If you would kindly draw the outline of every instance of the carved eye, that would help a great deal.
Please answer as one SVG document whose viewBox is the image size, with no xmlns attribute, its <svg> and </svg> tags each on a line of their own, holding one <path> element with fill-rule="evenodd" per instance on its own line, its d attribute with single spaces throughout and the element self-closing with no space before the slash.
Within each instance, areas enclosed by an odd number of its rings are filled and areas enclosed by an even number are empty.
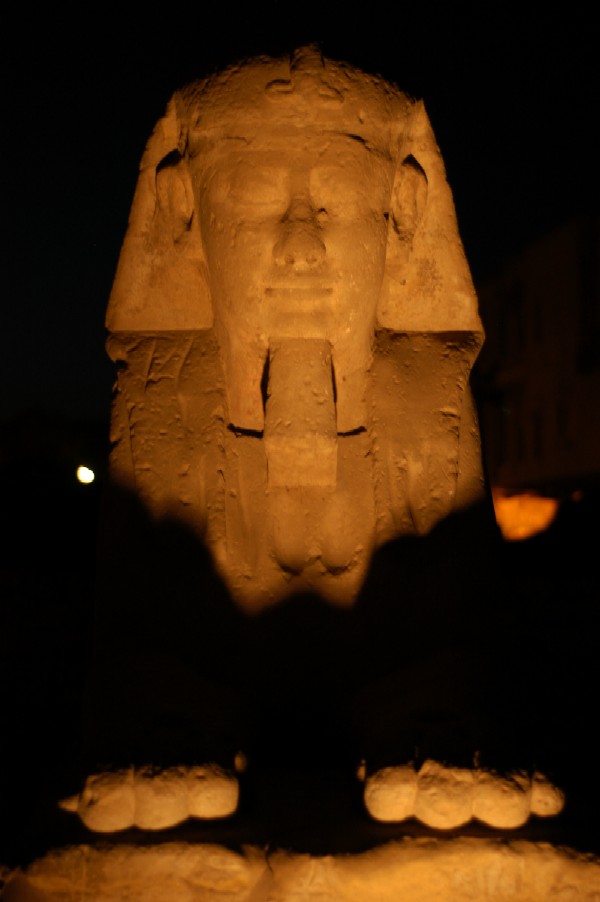
<svg viewBox="0 0 600 902">
<path fill-rule="evenodd" d="M 316 166 L 310 173 L 310 189 L 313 200 L 321 205 L 320 209 L 329 209 L 334 211 L 342 204 L 356 200 L 357 188 L 360 193 L 360 187 L 352 176 L 343 165 L 333 166 Z"/>
<path fill-rule="evenodd" d="M 287 174 L 285 170 L 277 167 L 252 166 L 246 163 L 240 163 L 229 175 L 227 179 L 225 201 L 249 206 L 283 208 L 287 207 L 289 194 Z"/>
<path fill-rule="evenodd" d="M 310 176 L 310 188 L 313 201 L 334 218 L 353 218 L 371 211 L 380 211 L 388 206 L 390 189 L 387 172 L 371 166 L 368 159 L 359 166 L 355 159 L 343 160 L 333 164 L 321 165 L 314 168 Z"/>
</svg>

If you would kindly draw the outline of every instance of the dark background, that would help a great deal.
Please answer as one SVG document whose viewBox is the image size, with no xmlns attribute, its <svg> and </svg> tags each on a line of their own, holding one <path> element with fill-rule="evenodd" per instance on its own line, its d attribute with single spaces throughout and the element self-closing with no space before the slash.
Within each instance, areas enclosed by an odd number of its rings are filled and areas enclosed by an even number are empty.
<svg viewBox="0 0 600 902">
<path fill-rule="evenodd" d="M 466 251 L 477 283 L 492 275 L 510 255 L 575 215 L 598 212 L 598 29 L 582 3 L 554 9 L 542 5 L 369 3 L 356 10 L 343 3 L 297 4 L 273 2 L 112 11 L 92 6 L 78 12 L 14 10 L 13 25 L 4 29 L 3 245 L 5 253 L 1 370 L 1 524 L 4 536 L 1 564 L 2 710 L 2 794 L 12 827 L 12 860 L 44 847 L 50 827 L 31 819 L 43 796 L 49 809 L 79 765 L 80 688 L 91 645 L 96 526 L 106 459 L 112 368 L 105 354 L 103 319 L 145 142 L 175 88 L 241 58 L 261 53 L 280 55 L 301 44 L 318 41 L 324 54 L 381 74 L 415 97 L 423 97 L 445 161 Z M 595 847 L 592 823 L 600 793 L 591 776 L 597 760 L 586 719 L 586 692 L 595 712 L 598 682 L 596 631 L 588 625 L 597 597 L 597 575 L 592 563 L 592 512 L 586 521 L 562 521 L 558 531 L 511 549 L 507 573 L 519 583 L 506 599 L 504 622 L 514 620 L 521 664 L 537 635 L 548 649 L 531 685 L 548 687 L 545 705 L 557 690 L 557 742 L 563 763 L 558 776 L 576 772 L 575 792 L 590 805 L 580 846 Z M 72 480 L 78 462 L 92 464 L 100 475 L 96 485 L 84 489 Z M 501 676 L 510 694 L 517 692 L 522 668 L 507 657 Z M 575 610 L 569 630 L 565 632 L 565 609 Z"/>
</svg>

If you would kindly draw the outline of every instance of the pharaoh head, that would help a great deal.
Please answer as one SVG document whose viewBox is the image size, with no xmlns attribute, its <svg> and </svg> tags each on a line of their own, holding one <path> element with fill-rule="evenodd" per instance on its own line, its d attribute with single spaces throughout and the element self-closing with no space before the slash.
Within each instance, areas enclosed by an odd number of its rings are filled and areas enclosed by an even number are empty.
<svg viewBox="0 0 600 902">
<path fill-rule="evenodd" d="M 257 58 L 177 92 L 148 143 L 107 317 L 111 336 L 190 336 L 210 333 L 216 340 L 224 388 L 223 421 L 236 436 L 264 441 L 267 521 L 265 561 L 275 559 L 286 581 L 303 575 L 310 585 L 363 570 L 373 546 L 402 531 L 424 531 L 463 496 L 466 500 L 479 491 L 478 451 L 468 447 L 477 431 L 468 396 L 468 374 L 482 337 L 475 296 L 461 246 L 443 164 L 423 107 L 383 80 L 338 63 L 323 60 L 313 48 L 304 48 L 288 59 Z M 320 546 L 346 541 L 340 536 L 282 552 L 275 535 L 290 504 L 327 521 L 326 508 L 336 507 L 339 522 L 363 498 L 354 517 L 368 523 L 350 552 L 328 554 L 336 563 L 328 566 Z M 255 487 L 262 475 L 241 476 L 252 498 L 219 529 L 230 536 L 257 505 Z M 228 559 L 227 543 L 208 528 L 207 540 L 219 561 Z M 137 464 L 134 441 L 133 467 L 140 485 L 149 460 Z M 440 488 L 437 472 L 445 471 L 448 484 Z M 241 499 L 245 487 L 237 484 L 231 490 Z M 122 342 L 115 356 L 130 357 Z M 364 456 L 377 460 L 366 472 Z M 179 405 L 187 390 L 176 392 Z"/>
</svg>

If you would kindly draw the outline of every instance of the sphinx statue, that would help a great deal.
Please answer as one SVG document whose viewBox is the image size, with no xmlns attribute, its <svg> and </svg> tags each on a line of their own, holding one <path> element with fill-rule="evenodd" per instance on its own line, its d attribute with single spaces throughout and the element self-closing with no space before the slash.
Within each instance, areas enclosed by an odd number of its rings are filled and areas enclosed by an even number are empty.
<svg viewBox="0 0 600 902">
<path fill-rule="evenodd" d="M 226 671 L 260 618 L 274 617 L 295 599 L 317 599 L 341 617 L 354 610 L 379 550 L 431 533 L 444 521 L 480 504 L 485 496 L 477 418 L 469 384 L 470 372 L 484 337 L 441 155 L 423 106 L 382 79 L 327 59 L 309 46 L 284 59 L 254 59 L 177 91 L 147 144 L 107 314 L 108 350 L 118 370 L 111 426 L 111 483 L 142 512 L 148 533 L 170 523 L 172 564 L 159 592 L 152 574 L 163 551 L 134 537 L 133 519 L 119 513 L 107 535 L 105 598 L 112 598 L 103 631 L 114 639 L 105 676 L 119 659 L 134 658 L 132 685 L 145 669 L 122 636 L 126 607 L 137 599 L 132 632 L 145 632 L 153 618 L 164 642 L 183 602 L 193 615 L 183 631 L 193 653 L 218 660 L 212 671 Z M 474 818 L 501 828 L 521 825 L 531 813 L 554 814 L 561 808 L 561 794 L 539 775 L 498 776 L 482 769 L 450 767 L 430 759 L 415 767 L 405 758 L 366 760 L 364 801 L 371 816 L 387 822 L 415 816 L 434 827 L 456 827 Z M 110 831 L 135 825 L 152 830 L 193 817 L 224 817 L 236 811 L 239 787 L 233 768 L 217 762 L 209 741 L 195 745 L 192 736 L 183 762 L 151 749 L 145 765 L 170 765 L 157 771 L 139 764 L 94 773 L 80 796 L 65 803 L 93 830 Z M 184 672 L 178 692 L 198 723 L 215 724 L 198 700 L 211 692 Z M 202 620 L 218 596 L 227 600 L 205 631 Z M 227 642 L 225 623 L 242 622 L 238 644 Z M 150 681 L 157 696 L 163 691 L 166 669 Z M 100 681 L 110 704 L 123 689 L 107 690 L 107 678 Z M 137 570 L 128 583 L 122 567 L 138 560 Z M 403 716 L 387 688 L 392 718 Z M 146 604 L 153 591 L 161 596 L 160 607 Z M 207 590 L 198 574 L 213 573 Z M 251 680 L 254 665 L 237 675 Z M 408 580 L 399 563 L 396 581 Z M 210 711 L 226 709 L 218 698 Z"/>
<path fill-rule="evenodd" d="M 178 92 L 148 143 L 107 315 L 110 355 L 120 367 L 113 422 L 118 434 L 112 457 L 113 478 L 137 493 L 155 516 L 183 517 L 205 542 L 236 603 L 254 612 L 299 589 L 313 590 L 339 605 L 353 604 L 374 548 L 400 534 L 427 532 L 442 517 L 482 496 L 478 430 L 467 378 L 483 338 L 475 294 L 459 236 L 442 160 L 423 107 L 383 82 L 304 50 L 288 61 L 258 59 Z"/>
</svg>

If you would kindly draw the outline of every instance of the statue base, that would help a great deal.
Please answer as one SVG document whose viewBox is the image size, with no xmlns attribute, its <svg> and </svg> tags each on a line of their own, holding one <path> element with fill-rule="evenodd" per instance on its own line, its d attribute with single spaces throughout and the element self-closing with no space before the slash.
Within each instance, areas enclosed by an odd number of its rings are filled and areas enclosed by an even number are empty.
<svg viewBox="0 0 600 902">
<path fill-rule="evenodd" d="M 314 899 L 341 902 L 393 901 L 426 902 L 436 898 L 451 902 L 485 902 L 489 900 L 513 900 L 521 902 L 541 902 L 596 899 L 600 893 L 600 860 L 545 843 L 472 838 L 407 837 L 361 854 L 316 856 L 248 847 L 239 852 L 222 845 L 174 842 L 146 845 L 80 845 L 48 853 L 26 869 L 9 875 L 2 898 L 4 902 L 70 902 L 74 899 L 91 898 L 105 902 L 165 902 L 198 902 L 211 899 L 247 902 Z"/>
</svg>

